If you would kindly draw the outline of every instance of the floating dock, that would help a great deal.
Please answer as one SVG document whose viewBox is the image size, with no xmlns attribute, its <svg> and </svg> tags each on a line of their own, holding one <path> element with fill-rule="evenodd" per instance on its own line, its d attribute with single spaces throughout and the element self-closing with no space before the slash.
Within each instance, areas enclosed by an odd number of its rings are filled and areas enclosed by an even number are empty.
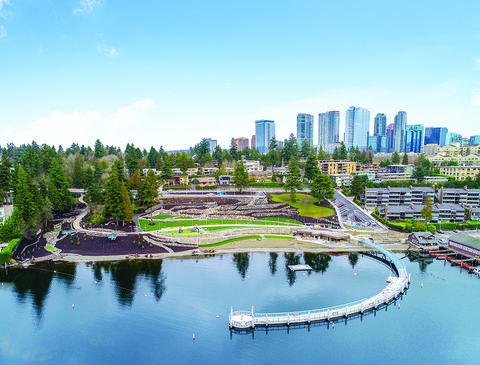
<svg viewBox="0 0 480 365">
<path fill-rule="evenodd" d="M 384 255 L 386 260 L 388 260 L 393 271 L 398 275 L 390 278 L 389 284 L 378 294 L 372 297 L 341 305 L 319 309 L 278 313 L 255 313 L 253 305 L 250 311 L 235 311 L 231 307 L 229 318 L 229 325 L 230 329 L 244 330 L 253 329 L 257 326 L 287 326 L 299 324 L 311 324 L 312 322 L 327 321 L 333 321 L 340 318 L 346 318 L 358 314 L 364 314 L 365 312 L 378 309 L 381 305 L 386 305 L 400 296 L 409 286 L 410 278 L 403 263 L 390 251 L 370 241 L 363 241 L 361 242 L 372 247 Z M 295 266 L 307 266 L 305 265 L 292 265 Z"/>
<path fill-rule="evenodd" d="M 308 265 L 303 265 L 299 264 L 301 265 L 289 265 L 288 268 L 292 271 L 310 271 L 313 269 Z"/>
</svg>

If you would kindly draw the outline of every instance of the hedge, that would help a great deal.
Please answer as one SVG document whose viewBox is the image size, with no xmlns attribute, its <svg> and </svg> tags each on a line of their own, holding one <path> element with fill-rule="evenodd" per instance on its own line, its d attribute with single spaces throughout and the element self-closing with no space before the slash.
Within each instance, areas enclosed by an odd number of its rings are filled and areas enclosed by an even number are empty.
<svg viewBox="0 0 480 365">
<path fill-rule="evenodd" d="M 16 239 L 11 240 L 7 246 L 0 252 L 0 265 L 5 265 L 5 263 L 9 263 L 10 260 L 13 255 L 14 252 L 17 245 L 20 241 L 21 240 L 20 238 L 16 238 Z"/>
</svg>

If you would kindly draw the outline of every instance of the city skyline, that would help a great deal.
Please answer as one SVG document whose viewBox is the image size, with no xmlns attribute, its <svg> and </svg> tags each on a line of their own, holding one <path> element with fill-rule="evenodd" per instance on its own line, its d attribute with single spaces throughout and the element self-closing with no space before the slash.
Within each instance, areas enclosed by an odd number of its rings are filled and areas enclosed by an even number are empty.
<svg viewBox="0 0 480 365">
<path fill-rule="evenodd" d="M 200 7 L 194 2 L 137 4 L 133 8 L 125 1 L 40 0 L 35 2 L 0 1 L 0 66 L 3 70 L 0 96 L 0 143 L 29 143 L 34 139 L 40 143 L 67 145 L 74 142 L 91 146 L 98 137 L 107 144 L 124 145 L 131 142 L 142 147 L 163 145 L 166 149 L 185 148 L 198 142 L 198 125 L 205 136 L 215 136 L 221 146 L 228 146 L 232 135 L 251 133 L 250 122 L 259 119 L 272 119 L 276 121 L 278 136 L 286 136 L 295 131 L 291 124 L 298 113 L 317 114 L 326 110 L 345 110 L 352 105 L 359 105 L 371 111 L 373 117 L 378 112 L 387 114 L 390 121 L 398 110 L 407 110 L 410 122 L 423 124 L 427 127 L 440 125 L 464 135 L 476 134 L 480 104 L 480 52 L 473 47 L 480 3 L 468 3 L 468 12 L 461 5 L 462 22 L 452 22 L 452 9 L 447 9 L 432 1 L 382 5 L 367 0 L 361 7 L 345 8 L 341 5 L 299 1 L 294 3 L 223 4 L 214 0 Z M 404 20 L 402 29 L 391 27 L 385 14 L 394 14 Z M 325 15 L 324 26 L 314 27 L 318 13 Z M 340 125 L 340 135 L 344 134 L 343 114 Z M 332 57 L 321 57 L 326 48 Z M 431 16 L 432 5 L 437 10 L 435 18 Z M 350 62 L 352 51 L 356 55 L 354 64 Z M 297 57 L 302 51 L 309 57 Z M 310 25 L 305 26 L 305 19 L 311 19 Z"/>
</svg>

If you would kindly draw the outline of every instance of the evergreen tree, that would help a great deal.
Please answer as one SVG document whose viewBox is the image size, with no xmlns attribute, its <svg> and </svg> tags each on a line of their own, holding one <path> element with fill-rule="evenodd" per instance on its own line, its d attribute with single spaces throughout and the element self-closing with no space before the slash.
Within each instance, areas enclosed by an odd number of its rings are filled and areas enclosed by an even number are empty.
<svg viewBox="0 0 480 365">
<path fill-rule="evenodd" d="M 315 157 L 315 153 L 310 153 L 307 158 L 305 165 L 305 167 L 304 178 L 308 181 L 312 181 L 317 174 L 319 174 L 319 170 L 317 162 Z"/>
<path fill-rule="evenodd" d="M 183 152 L 180 157 L 179 161 L 180 169 L 181 170 L 183 175 L 187 175 L 186 174 L 188 170 L 188 157 L 186 153 L 184 152 Z"/>
<path fill-rule="evenodd" d="M 37 209 L 38 205 L 35 199 L 35 193 L 34 191 L 35 187 L 29 176 L 22 167 L 18 165 L 17 180 L 15 190 L 15 208 L 18 209 L 19 219 L 20 225 L 23 229 L 23 233 L 26 237 L 30 237 L 35 233 L 36 229 Z"/>
<path fill-rule="evenodd" d="M 340 149 L 336 146 L 334 149 L 334 151 L 332 155 L 332 159 L 335 160 L 340 160 Z M 320 160 L 320 157 L 319 158 Z"/>
<path fill-rule="evenodd" d="M 432 200 L 430 195 L 427 195 L 426 197 L 425 204 L 421 211 L 422 216 L 424 217 L 426 222 L 432 220 L 433 213 L 433 209 Z"/>
<path fill-rule="evenodd" d="M 278 144 L 275 138 L 271 138 L 269 146 L 268 151 L 266 155 L 266 162 L 268 166 L 278 166 L 280 162 L 280 158 L 278 148 Z"/>
<path fill-rule="evenodd" d="M 403 155 L 402 161 L 402 165 L 408 165 L 409 163 L 408 156 L 406 152 Z"/>
<path fill-rule="evenodd" d="M 298 161 L 298 144 L 296 139 L 294 135 L 290 134 L 289 138 L 284 143 L 284 147 L 282 151 L 282 157 L 284 161 L 290 161 L 291 157 L 294 156 Z"/>
<path fill-rule="evenodd" d="M 69 211 L 72 208 L 74 200 L 69 190 L 69 186 L 67 178 L 64 171 L 58 162 L 54 160 L 48 174 L 49 181 L 48 186 L 48 197 L 52 205 L 53 212 L 57 213 L 61 213 Z"/>
<path fill-rule="evenodd" d="M 333 199 L 334 197 L 335 191 L 334 191 L 331 177 L 327 174 L 317 174 L 314 178 L 311 187 L 311 194 L 319 203 L 325 199 Z"/>
<path fill-rule="evenodd" d="M 105 215 L 110 216 L 115 219 L 118 225 L 118 220 L 122 218 L 123 207 L 122 204 L 122 193 L 121 188 L 122 184 L 120 181 L 117 170 L 113 167 L 108 177 L 105 192 Z"/>
<path fill-rule="evenodd" d="M 243 160 L 242 162 L 241 160 L 236 163 L 235 168 L 233 174 L 233 185 L 241 192 L 243 191 L 242 190 L 250 185 L 250 182 L 248 174 L 244 165 Z"/>
<path fill-rule="evenodd" d="M 2 154 L 0 164 L 0 191 L 4 192 L 10 190 L 10 185 L 12 176 L 11 171 L 12 164 L 11 163 L 9 157 L 8 152 L 6 148 L 2 149 Z"/>
<path fill-rule="evenodd" d="M 239 159 L 239 154 L 238 147 L 234 138 L 231 139 L 230 150 L 230 154 L 235 161 Z"/>
<path fill-rule="evenodd" d="M 119 218 L 124 222 L 131 222 L 133 219 L 134 215 L 133 211 L 132 206 L 128 192 L 125 186 L 124 182 L 122 182 L 121 185 L 121 205 L 120 214 Z"/>
<path fill-rule="evenodd" d="M 222 161 L 222 151 L 221 147 L 217 144 L 217 146 L 215 148 L 212 158 L 217 161 L 221 163 Z"/>
<path fill-rule="evenodd" d="M 154 204 L 158 196 L 158 190 L 159 186 L 157 178 L 153 170 L 149 170 L 147 175 L 144 179 L 140 191 L 142 204 L 146 206 L 150 206 Z"/>
<path fill-rule="evenodd" d="M 321 145 L 319 148 L 318 156 L 318 160 L 327 160 L 331 158 L 330 154 L 324 151 Z M 338 153 L 338 148 L 336 147 L 335 148 L 337 151 L 337 155 Z"/>
<path fill-rule="evenodd" d="M 350 187 L 350 192 L 356 199 L 360 199 L 360 195 L 364 192 L 368 179 L 366 175 L 355 175 L 352 180 Z"/>
<path fill-rule="evenodd" d="M 136 190 L 138 194 L 138 192 L 141 188 L 142 181 L 141 178 L 140 174 L 138 170 L 136 170 L 132 176 L 129 181 L 129 186 L 131 190 Z"/>
<path fill-rule="evenodd" d="M 392 163 L 393 165 L 397 165 L 400 164 L 400 157 L 398 153 L 396 152 L 395 151 L 392 155 Z"/>
<path fill-rule="evenodd" d="M 298 158 L 294 155 L 292 155 L 289 161 L 288 167 L 288 171 L 286 175 L 286 180 L 284 186 L 285 191 L 290 192 L 290 199 L 292 202 L 296 202 L 296 191 L 301 189 L 301 175 L 298 163 Z"/>
<path fill-rule="evenodd" d="M 158 155 L 158 151 L 152 146 L 147 156 L 148 168 L 155 169 L 156 167 L 156 163 Z"/>
<path fill-rule="evenodd" d="M 83 188 L 84 186 L 85 175 L 84 164 L 83 156 L 79 154 L 75 157 L 75 159 L 73 168 L 72 183 L 74 188 Z"/>
<path fill-rule="evenodd" d="M 173 178 L 174 174 L 173 173 L 169 155 L 165 153 L 163 160 L 163 162 L 161 168 L 161 173 L 160 177 L 164 180 L 168 180 Z"/>
<path fill-rule="evenodd" d="M 135 171 L 139 169 L 139 159 L 143 158 L 142 157 L 142 154 L 140 150 L 135 149 L 134 145 L 133 144 L 128 146 L 125 155 L 125 163 L 127 167 L 129 175 L 131 176 L 134 172 Z M 140 158 L 139 156 L 140 153 Z"/>
<path fill-rule="evenodd" d="M 220 176 L 225 175 L 226 175 L 226 169 L 224 164 L 222 162 L 222 164 L 218 170 L 217 170 L 215 174 L 215 178 L 218 179 Z"/>
<path fill-rule="evenodd" d="M 338 151 L 338 159 L 341 160 L 347 160 L 348 156 L 347 149 L 344 143 L 345 142 L 342 142 L 340 147 Z"/>
<path fill-rule="evenodd" d="M 307 139 L 303 139 L 300 148 L 300 157 L 305 158 L 307 158 L 310 152 L 310 147 L 309 143 Z"/>
<path fill-rule="evenodd" d="M 104 147 L 104 146 L 98 138 L 95 142 L 94 149 L 94 157 L 97 158 L 101 158 L 107 155 L 105 148 Z"/>
</svg>

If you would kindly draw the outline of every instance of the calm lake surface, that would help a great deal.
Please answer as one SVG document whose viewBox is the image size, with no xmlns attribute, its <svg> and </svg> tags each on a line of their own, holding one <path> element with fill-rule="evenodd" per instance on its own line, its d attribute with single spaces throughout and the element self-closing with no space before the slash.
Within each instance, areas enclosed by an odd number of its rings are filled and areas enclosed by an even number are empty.
<svg viewBox="0 0 480 365">
<path fill-rule="evenodd" d="M 21 271 L 0 272 L 0 324 L 0 364 L 267 364 L 340 363 L 344 364 L 375 363 L 411 364 L 452 363 L 480 363 L 480 321 L 477 316 L 480 297 L 480 279 L 437 261 L 430 263 L 405 261 L 412 278 L 411 286 L 400 307 L 392 305 L 372 315 L 336 323 L 334 329 L 325 325 L 286 330 L 258 330 L 253 334 L 231 334 L 228 328 L 228 316 L 231 304 L 236 309 L 250 309 L 253 304 L 256 311 L 290 311 L 312 309 L 349 302 L 376 294 L 385 286 L 390 270 L 378 262 L 363 256 L 341 256 L 255 253 L 227 255 L 198 259 L 171 259 L 125 263 L 71 264 L 40 266 Z M 289 272 L 286 265 L 306 262 L 316 270 L 310 274 Z"/>
</svg>

